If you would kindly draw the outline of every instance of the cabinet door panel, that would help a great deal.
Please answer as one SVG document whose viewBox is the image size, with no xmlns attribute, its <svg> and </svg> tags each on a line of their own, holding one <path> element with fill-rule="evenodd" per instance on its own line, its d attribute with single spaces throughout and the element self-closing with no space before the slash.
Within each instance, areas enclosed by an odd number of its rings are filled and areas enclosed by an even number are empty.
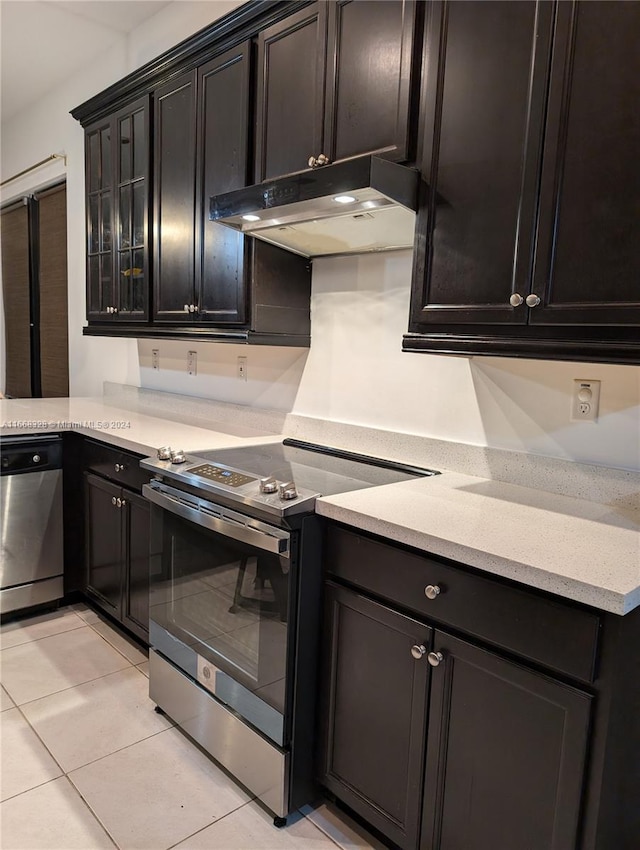
<svg viewBox="0 0 640 850">
<path fill-rule="evenodd" d="M 539 246 L 534 289 L 544 300 L 531 313 L 532 324 L 640 324 L 640 50 L 637 43 L 640 30 L 640 4 L 632 2 L 559 3 L 557 30 L 558 48 L 555 52 L 551 82 L 548 125 L 544 155 Z"/>
<path fill-rule="evenodd" d="M 244 275 L 244 236 L 208 219 L 210 196 L 242 187 L 247 184 L 250 68 L 250 45 L 246 43 L 198 69 L 198 192 L 196 212 L 198 243 L 196 254 L 198 258 L 197 281 L 199 320 L 217 323 L 243 323 L 246 319 Z"/>
<path fill-rule="evenodd" d="M 117 149 L 117 204 L 115 212 L 117 221 L 115 246 L 117 261 L 114 271 L 117 281 L 118 321 L 147 321 L 149 316 L 149 297 L 148 248 L 150 232 L 149 222 L 149 100 L 147 96 L 118 113 L 115 118 Z"/>
<path fill-rule="evenodd" d="M 336 51 L 335 60 L 327 65 L 327 101 L 326 124 L 330 141 L 326 153 L 332 161 L 373 152 L 384 152 L 387 158 L 401 161 L 408 158 L 409 107 L 414 25 L 416 8 L 413 0 L 340 0 L 329 7 L 329 46 Z"/>
<path fill-rule="evenodd" d="M 256 182 L 308 168 L 308 158 L 322 153 L 323 133 L 326 41 L 326 3 L 320 2 L 263 31 L 258 37 L 258 83 L 256 151 Z"/>
<path fill-rule="evenodd" d="M 410 652 L 413 645 L 429 647 L 431 629 L 353 592 L 328 583 L 325 601 L 327 639 L 322 691 L 326 702 L 323 713 L 326 725 L 323 736 L 320 781 L 340 798 L 401 847 L 415 847 L 419 825 L 427 689 L 429 670 L 426 657 L 415 660 Z"/>
<path fill-rule="evenodd" d="M 111 613 L 119 617 L 121 610 L 122 580 L 122 509 L 113 504 L 112 500 L 123 497 L 121 488 L 91 474 L 85 474 L 85 520 L 87 532 L 86 539 L 86 592 L 99 604 Z"/>
<path fill-rule="evenodd" d="M 112 272 L 112 235 L 114 231 L 114 220 L 112 200 L 113 192 L 113 183 L 111 167 L 112 157 L 112 120 L 108 118 L 87 128 L 85 134 L 85 167 L 87 178 L 86 215 L 87 251 L 87 296 L 86 309 L 88 321 L 112 321 L 115 315 L 107 309 L 117 306 L 117 290 Z"/>
<path fill-rule="evenodd" d="M 461 2 L 430 3 L 426 51 L 426 82 L 422 105 L 424 130 L 423 171 L 427 186 L 418 222 L 418 232 L 426 232 L 426 239 L 416 252 L 412 306 L 413 324 L 497 322 L 518 324 L 526 322 L 526 306 L 510 307 L 510 296 L 515 292 L 524 297 L 529 291 L 532 267 L 532 248 L 551 23 L 551 4 L 544 2 Z"/>
<path fill-rule="evenodd" d="M 452 637 L 436 631 L 433 648 L 446 658 L 433 673 L 429 714 L 429 732 L 425 781 L 422 850 L 574 850 L 576 846 L 592 696 Z"/>
<path fill-rule="evenodd" d="M 150 510 L 148 500 L 129 491 L 122 491 L 126 502 L 126 560 L 125 567 L 122 616 L 124 624 L 143 639 L 148 640 L 149 599 L 149 552 L 150 530 Z"/>
<path fill-rule="evenodd" d="M 194 300 L 195 177 L 196 173 L 195 123 L 196 119 L 196 85 L 195 72 L 190 72 L 161 88 L 154 94 L 155 136 L 154 230 L 156 235 L 154 253 L 154 321 L 189 322 L 194 314 L 185 312 L 184 305 L 192 305 Z"/>
</svg>

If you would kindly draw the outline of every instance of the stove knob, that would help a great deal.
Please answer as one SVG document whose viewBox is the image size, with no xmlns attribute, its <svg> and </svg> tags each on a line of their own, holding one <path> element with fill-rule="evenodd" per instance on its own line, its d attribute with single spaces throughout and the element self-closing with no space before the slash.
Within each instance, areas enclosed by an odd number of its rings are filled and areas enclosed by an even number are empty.
<svg viewBox="0 0 640 850">
<path fill-rule="evenodd" d="M 186 462 L 186 456 L 182 450 L 178 450 L 174 451 L 171 451 L 170 456 L 172 464 L 180 464 Z"/>
<path fill-rule="evenodd" d="M 289 481 L 278 485 L 279 496 L 281 500 L 291 500 L 297 498 L 298 495 L 294 481 Z"/>
<path fill-rule="evenodd" d="M 265 494 L 275 493 L 278 489 L 278 485 L 277 480 L 273 477 L 266 477 L 260 479 L 259 486 L 261 493 L 267 493 Z"/>
<path fill-rule="evenodd" d="M 169 446 L 164 446 L 157 449 L 157 455 L 159 460 L 171 460 L 172 451 Z"/>
</svg>

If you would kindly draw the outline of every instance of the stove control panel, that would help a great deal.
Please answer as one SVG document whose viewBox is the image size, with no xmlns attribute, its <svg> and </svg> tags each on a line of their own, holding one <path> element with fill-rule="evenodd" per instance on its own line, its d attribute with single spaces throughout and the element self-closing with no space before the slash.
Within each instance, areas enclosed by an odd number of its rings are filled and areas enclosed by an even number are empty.
<svg viewBox="0 0 640 850">
<path fill-rule="evenodd" d="M 197 467 L 193 467 L 188 470 L 190 475 L 195 475 L 236 488 L 256 480 L 256 478 L 245 475 L 244 474 L 211 464 L 204 464 Z"/>
</svg>

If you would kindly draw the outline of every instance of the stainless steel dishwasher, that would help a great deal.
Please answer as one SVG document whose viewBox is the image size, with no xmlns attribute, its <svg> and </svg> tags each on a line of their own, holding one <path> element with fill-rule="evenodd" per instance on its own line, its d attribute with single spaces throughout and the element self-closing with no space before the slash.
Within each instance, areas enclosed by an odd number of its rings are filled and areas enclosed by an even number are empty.
<svg viewBox="0 0 640 850">
<path fill-rule="evenodd" d="M 62 438 L 58 435 L 3 438 L 0 444 L 0 510 L 1 532 L 0 555 L 0 613 L 4 614 L 62 598 L 63 594 L 63 512 L 62 489 Z"/>
</svg>

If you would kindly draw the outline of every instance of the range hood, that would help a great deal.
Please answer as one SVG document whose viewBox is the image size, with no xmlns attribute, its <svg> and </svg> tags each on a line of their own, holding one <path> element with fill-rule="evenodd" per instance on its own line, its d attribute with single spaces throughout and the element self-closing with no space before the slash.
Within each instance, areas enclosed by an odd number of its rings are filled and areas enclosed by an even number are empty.
<svg viewBox="0 0 640 850">
<path fill-rule="evenodd" d="M 266 241 L 306 257 L 358 254 L 413 247 L 419 183 L 419 171 L 375 156 L 364 156 L 292 175 L 211 197 L 210 204 L 210 218 L 240 232 Z"/>
</svg>

